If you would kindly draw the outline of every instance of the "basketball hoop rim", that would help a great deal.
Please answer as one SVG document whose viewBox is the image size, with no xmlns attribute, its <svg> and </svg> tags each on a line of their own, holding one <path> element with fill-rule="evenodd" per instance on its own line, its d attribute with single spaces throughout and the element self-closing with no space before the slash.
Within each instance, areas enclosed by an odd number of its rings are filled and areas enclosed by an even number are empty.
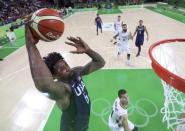
<svg viewBox="0 0 185 131">
<path fill-rule="evenodd" d="M 159 41 L 151 45 L 149 49 L 149 56 L 152 62 L 151 64 L 153 69 L 158 76 L 167 83 L 178 90 L 185 93 L 185 79 L 184 79 L 177 75 L 169 71 L 163 67 L 157 62 L 153 56 L 152 52 L 154 48 L 162 44 L 167 44 L 175 42 L 185 42 L 185 38 L 178 38 L 176 39 L 168 39 Z"/>
</svg>

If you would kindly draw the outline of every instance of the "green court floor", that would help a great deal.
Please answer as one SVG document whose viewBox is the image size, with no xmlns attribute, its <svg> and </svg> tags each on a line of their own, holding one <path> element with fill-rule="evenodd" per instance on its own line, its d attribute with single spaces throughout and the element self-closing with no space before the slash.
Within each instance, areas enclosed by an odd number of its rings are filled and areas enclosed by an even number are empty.
<svg viewBox="0 0 185 131">
<path fill-rule="evenodd" d="M 101 70 L 87 76 L 83 78 L 87 88 L 89 92 L 89 95 L 91 99 L 91 114 L 89 126 L 89 131 L 109 131 L 108 124 L 107 126 L 108 117 L 111 111 L 111 106 L 113 102 L 117 96 L 117 91 L 122 88 L 126 89 L 128 93 L 130 102 L 128 112 L 129 110 L 129 119 L 139 127 L 139 131 L 171 131 L 166 129 L 166 124 L 162 122 L 162 115 L 160 112 L 160 110 L 163 105 L 164 98 L 163 93 L 162 84 L 161 86 L 160 80 L 151 69 L 138 69 L 128 70 L 124 69 L 120 70 L 116 69 L 107 70 Z M 55 104 L 53 109 L 45 126 L 44 131 L 59 131 L 60 123 L 61 112 Z"/>
<path fill-rule="evenodd" d="M 102 9 L 98 10 L 98 14 L 119 14 L 123 12 L 118 8 L 113 8 L 111 9 Z"/>
<path fill-rule="evenodd" d="M 0 48 L 0 58 L 2 59 L 9 55 L 10 54 L 24 45 L 25 43 L 24 31 L 25 31 L 24 27 L 24 26 L 17 29 L 14 30 L 14 32 L 16 36 L 17 40 L 16 39 L 15 43 L 11 44 L 12 43 L 8 42 L 7 43 L 3 45 L 4 46 Z"/>
<path fill-rule="evenodd" d="M 174 9 L 167 9 L 169 8 L 164 9 L 159 7 L 160 8 L 156 7 L 157 8 L 153 7 L 147 7 L 147 9 L 151 10 L 158 13 L 166 16 L 181 22 L 184 23 L 185 23 L 185 14 L 183 14 L 183 13 L 178 11 Z"/>
</svg>

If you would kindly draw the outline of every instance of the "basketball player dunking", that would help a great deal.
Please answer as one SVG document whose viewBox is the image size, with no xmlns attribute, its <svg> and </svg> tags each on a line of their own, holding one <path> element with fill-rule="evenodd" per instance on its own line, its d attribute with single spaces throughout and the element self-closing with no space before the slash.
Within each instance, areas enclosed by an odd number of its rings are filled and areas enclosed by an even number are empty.
<svg viewBox="0 0 185 131">
<path fill-rule="evenodd" d="M 98 29 L 100 29 L 102 34 L 102 26 L 103 23 L 101 18 L 98 13 L 96 19 L 95 17 L 95 22 L 97 34 L 98 36 Z"/>
<path fill-rule="evenodd" d="M 137 33 L 135 44 L 137 48 L 138 46 L 138 51 L 136 56 L 137 58 L 140 54 L 141 50 L 141 46 L 143 45 L 144 41 L 144 32 L 146 32 L 147 36 L 147 42 L 149 40 L 149 36 L 146 26 L 143 25 L 143 20 L 139 20 L 139 25 L 137 26 L 133 36 L 133 38 L 136 34 Z"/>
<path fill-rule="evenodd" d="M 37 89 L 41 92 L 46 94 L 51 99 L 55 101 L 58 106 L 63 112 L 61 118 L 60 131 L 87 131 L 89 122 L 90 112 L 90 99 L 87 90 L 81 77 L 97 70 L 103 67 L 105 63 L 104 59 L 96 52 L 91 49 L 81 38 L 77 37 L 78 38 L 72 37 L 68 37 L 69 42 L 64 42 L 67 44 L 73 46 L 78 50 L 74 51 L 71 51 L 71 53 L 76 54 L 83 54 L 83 53 L 87 55 L 93 60 L 84 66 L 79 66 L 71 69 L 67 63 L 64 59 L 59 53 L 55 52 L 49 53 L 47 57 L 42 58 L 36 45 L 39 40 L 34 37 L 30 28 L 28 22 L 25 26 L 26 46 L 28 54 L 31 72 L 33 80 Z M 54 81 L 55 78 L 58 81 Z"/>
<path fill-rule="evenodd" d="M 110 115 L 109 116 L 109 127 L 111 131 L 138 131 L 138 129 L 132 122 L 128 120 L 128 114 L 127 110 L 128 106 L 128 96 L 126 90 L 122 89 L 118 91 L 118 97 L 114 102 L 112 107 L 112 111 Z"/>
</svg>

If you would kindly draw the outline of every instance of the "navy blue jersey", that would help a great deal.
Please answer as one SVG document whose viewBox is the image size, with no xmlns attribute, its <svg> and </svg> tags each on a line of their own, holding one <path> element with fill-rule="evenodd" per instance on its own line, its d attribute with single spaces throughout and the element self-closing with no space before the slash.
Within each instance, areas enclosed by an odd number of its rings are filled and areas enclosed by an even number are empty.
<svg viewBox="0 0 185 131">
<path fill-rule="evenodd" d="M 73 78 L 73 79 L 70 80 L 69 84 L 71 88 L 72 92 L 72 94 L 70 98 L 70 104 L 69 108 L 65 111 L 64 110 L 63 115 L 61 120 L 61 124 L 62 128 L 61 131 L 67 131 L 72 129 L 72 131 L 87 131 L 89 122 L 90 112 L 90 99 L 88 95 L 88 93 L 83 81 L 82 81 L 81 77 L 77 74 L 75 74 Z"/>
<path fill-rule="evenodd" d="M 137 34 L 136 39 L 136 43 L 135 41 L 136 46 L 138 46 L 143 45 L 144 41 L 144 35 L 145 27 L 143 26 L 137 26 L 136 31 Z"/>
<path fill-rule="evenodd" d="M 96 17 L 95 20 L 96 24 L 101 24 L 102 22 L 100 17 Z"/>
<path fill-rule="evenodd" d="M 137 34 L 136 39 L 143 39 L 144 38 L 144 34 L 145 28 L 144 26 L 137 26 L 136 30 Z"/>
</svg>

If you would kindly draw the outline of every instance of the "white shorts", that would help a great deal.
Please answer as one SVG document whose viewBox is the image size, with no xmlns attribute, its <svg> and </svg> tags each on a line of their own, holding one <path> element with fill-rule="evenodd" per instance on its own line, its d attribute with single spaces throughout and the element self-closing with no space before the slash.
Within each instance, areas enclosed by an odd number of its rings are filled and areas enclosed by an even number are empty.
<svg viewBox="0 0 185 131">
<path fill-rule="evenodd" d="M 118 43 L 118 52 L 120 53 L 127 52 L 125 53 L 130 54 L 131 52 L 130 51 L 130 47 L 129 43 Z"/>
<path fill-rule="evenodd" d="M 124 131 L 124 128 L 123 127 L 119 127 L 118 124 L 114 124 L 112 121 L 110 115 L 109 118 L 109 127 L 111 131 Z M 128 126 L 130 130 L 133 130 L 135 126 L 134 125 L 132 122 L 128 120 Z"/>
<path fill-rule="evenodd" d="M 114 36 L 118 34 L 120 32 L 117 30 L 114 31 Z"/>
</svg>

